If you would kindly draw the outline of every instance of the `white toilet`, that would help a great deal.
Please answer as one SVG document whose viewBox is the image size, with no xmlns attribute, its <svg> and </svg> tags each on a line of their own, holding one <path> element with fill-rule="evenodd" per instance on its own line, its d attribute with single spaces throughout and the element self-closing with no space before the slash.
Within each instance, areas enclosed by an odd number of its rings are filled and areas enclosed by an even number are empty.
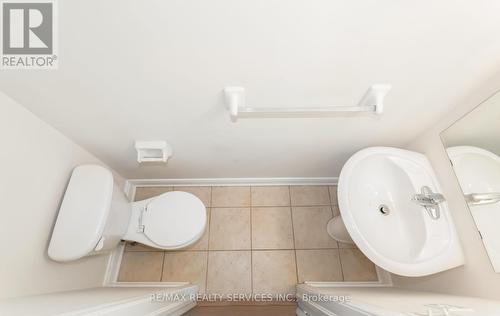
<svg viewBox="0 0 500 316">
<path fill-rule="evenodd" d="M 156 248 L 170 250 L 183 248 L 188 246 L 200 239 L 204 232 L 207 224 L 206 209 L 202 201 L 191 193 L 178 191 L 168 192 L 152 198 L 136 202 L 129 202 L 125 195 L 114 183 L 112 174 L 109 170 L 97 165 L 82 165 L 75 168 L 72 174 L 63 199 L 52 235 L 48 250 L 49 257 L 57 261 L 71 261 L 90 255 L 109 251 L 116 247 L 121 240 L 134 241 Z"/>
</svg>

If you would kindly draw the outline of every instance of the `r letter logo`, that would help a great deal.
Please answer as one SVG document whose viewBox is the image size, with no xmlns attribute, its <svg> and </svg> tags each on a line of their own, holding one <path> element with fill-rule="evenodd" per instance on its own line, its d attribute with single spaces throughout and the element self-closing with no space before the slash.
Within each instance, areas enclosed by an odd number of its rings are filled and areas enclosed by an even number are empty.
<svg viewBox="0 0 500 316">
<path fill-rule="evenodd" d="M 52 69 L 57 68 L 58 61 L 56 52 L 55 3 L 51 1 L 35 2 L 3 1 L 1 4 L 2 14 L 2 45 L 1 68 L 12 69 Z"/>
</svg>

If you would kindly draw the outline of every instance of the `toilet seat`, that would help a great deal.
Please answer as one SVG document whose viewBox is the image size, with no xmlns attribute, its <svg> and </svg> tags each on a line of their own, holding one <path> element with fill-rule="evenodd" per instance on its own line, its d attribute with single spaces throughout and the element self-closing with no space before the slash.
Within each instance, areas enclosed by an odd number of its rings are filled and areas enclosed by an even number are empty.
<svg viewBox="0 0 500 316">
<path fill-rule="evenodd" d="M 161 247 L 168 249 L 181 248 L 194 242 L 201 237 L 205 229 L 207 220 L 206 215 L 206 209 L 202 201 L 192 194 L 186 192 L 174 191 L 162 194 L 152 199 L 145 207 L 142 212 L 139 222 L 140 228 L 145 236 L 151 241 Z"/>
</svg>

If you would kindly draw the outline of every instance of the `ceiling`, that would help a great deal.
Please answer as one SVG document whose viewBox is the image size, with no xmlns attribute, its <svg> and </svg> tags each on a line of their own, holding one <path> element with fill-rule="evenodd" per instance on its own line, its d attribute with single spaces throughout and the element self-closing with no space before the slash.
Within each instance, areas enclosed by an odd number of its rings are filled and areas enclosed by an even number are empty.
<svg viewBox="0 0 500 316">
<path fill-rule="evenodd" d="M 500 70 L 500 1 L 408 1 L 386 0 L 341 1 L 323 0 L 167 0 L 147 1 L 105 0 L 58 1 L 59 70 L 0 71 L 1 90 L 128 178 L 288 177 L 316 177 L 337 176 L 347 158 L 362 147 L 377 145 L 403 146 L 440 118 L 475 87 Z M 370 85 L 375 83 L 391 83 L 393 88 L 386 98 L 385 113 L 379 117 L 362 117 L 249 119 L 231 122 L 223 103 L 222 88 L 238 84 L 246 88 L 247 103 L 254 106 L 311 106 L 337 104 L 355 104 Z M 174 155 L 167 165 L 138 166 L 133 145 L 135 140 L 158 140 L 167 140 L 173 147 Z"/>
</svg>

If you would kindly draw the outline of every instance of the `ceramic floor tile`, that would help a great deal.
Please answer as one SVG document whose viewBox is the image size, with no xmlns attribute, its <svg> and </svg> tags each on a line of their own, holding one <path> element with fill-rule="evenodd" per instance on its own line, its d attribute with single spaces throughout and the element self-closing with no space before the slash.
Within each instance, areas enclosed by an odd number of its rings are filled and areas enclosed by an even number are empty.
<svg viewBox="0 0 500 316">
<path fill-rule="evenodd" d="M 125 246 L 125 252 L 140 251 L 164 251 L 161 249 L 155 248 L 135 242 L 127 242 Z"/>
<path fill-rule="evenodd" d="M 205 207 L 210 207 L 211 205 L 211 187 L 205 186 L 177 186 L 172 188 L 175 191 L 181 191 L 190 193 L 196 196 L 204 203 Z"/>
<path fill-rule="evenodd" d="M 291 209 L 288 207 L 263 207 L 259 208 L 252 208 L 252 249 L 294 249 L 293 239 L 293 235 L 291 213 Z"/>
<path fill-rule="evenodd" d="M 298 275 L 299 279 L 298 282 L 302 283 L 306 281 L 337 282 L 342 281 L 342 275 L 341 264 L 339 256 L 339 249 L 325 249 L 323 250 L 296 250 Z"/>
<path fill-rule="evenodd" d="M 338 205 L 337 188 L 337 186 L 329 186 L 330 200 L 332 205 Z"/>
<path fill-rule="evenodd" d="M 252 251 L 252 258 L 253 294 L 294 294 L 297 282 L 297 278 L 295 258 L 295 254 L 293 250 L 281 250 L 277 251 Z"/>
<path fill-rule="evenodd" d="M 326 229 L 328 221 L 333 217 L 331 207 L 329 206 L 321 206 L 319 207 L 293 207 L 292 211 L 295 245 L 296 249 L 309 249 L 332 248 L 337 248 L 337 242 L 329 236 Z"/>
<path fill-rule="evenodd" d="M 206 278 L 207 272 L 207 266 L 208 252 L 204 251 L 177 251 L 173 252 L 165 252 L 162 277 L 162 282 L 190 282 L 198 285 L 201 293 L 205 293 Z"/>
<path fill-rule="evenodd" d="M 207 207 L 207 229 L 201 239 L 189 247 L 178 251 L 168 252 L 137 243 L 126 243 L 118 279 L 122 282 L 153 282 L 186 281 L 199 284 L 201 293 L 205 291 L 223 294 L 250 293 L 253 287 L 254 293 L 265 292 L 277 294 L 293 293 L 296 282 L 313 281 L 349 281 L 354 282 L 377 281 L 375 265 L 368 260 L 354 244 L 338 243 L 327 235 L 326 224 L 334 215 L 339 215 L 336 186 L 278 186 L 230 187 L 165 186 L 161 187 L 140 187 L 136 189 L 135 200 L 147 199 L 175 189 L 191 193 L 199 197 Z"/>
<path fill-rule="evenodd" d="M 250 229 L 250 208 L 211 208 L 211 215 L 209 245 L 209 250 L 236 250 L 251 249 L 251 242 L 250 238 L 251 234 Z"/>
<path fill-rule="evenodd" d="M 170 192 L 173 188 L 170 186 L 165 186 L 163 187 L 137 187 L 136 189 L 134 201 L 139 201 L 150 198 L 154 197 L 163 193 Z"/>
<path fill-rule="evenodd" d="M 309 206 L 326 205 L 330 205 L 330 200 L 329 191 L 327 186 L 290 186 L 291 204 L 293 206 Z"/>
<path fill-rule="evenodd" d="M 340 255 L 344 277 L 345 281 L 374 281 L 378 280 L 375 266 L 360 250 L 356 249 L 340 249 Z"/>
<path fill-rule="evenodd" d="M 220 305 L 200 304 L 183 315 L 184 316 L 252 316 L 256 315 L 267 316 L 296 316 L 296 304 L 290 303 L 284 303 L 279 302 L 274 305 L 267 304 L 257 305 L 259 304 L 235 305 Z"/>
<path fill-rule="evenodd" d="M 161 278 L 164 252 L 124 252 L 117 281 L 124 282 L 159 282 Z"/>
<path fill-rule="evenodd" d="M 334 216 L 338 216 L 341 215 L 340 212 L 340 210 L 338 206 L 336 205 L 332 205 L 331 208 L 332 206 L 332 211 Z"/>
<path fill-rule="evenodd" d="M 352 243 L 346 243 L 338 242 L 339 248 L 350 249 L 357 249 L 357 248 L 356 244 Z"/>
<path fill-rule="evenodd" d="M 288 186 L 255 186 L 251 188 L 251 202 L 252 206 L 290 206 L 290 195 Z"/>
<path fill-rule="evenodd" d="M 251 202 L 251 194 L 250 187 L 244 186 L 233 186 L 235 187 L 227 186 L 222 186 L 218 187 L 212 187 L 212 207 L 249 207 Z"/>
<path fill-rule="evenodd" d="M 209 251 L 207 286 L 207 293 L 224 295 L 237 293 L 240 294 L 251 294 L 251 251 Z"/>
<path fill-rule="evenodd" d="M 201 239 L 196 242 L 193 244 L 181 250 L 208 250 L 208 246 L 210 229 L 210 225 L 211 209 L 207 207 L 207 225 L 203 235 L 202 235 Z"/>
</svg>

